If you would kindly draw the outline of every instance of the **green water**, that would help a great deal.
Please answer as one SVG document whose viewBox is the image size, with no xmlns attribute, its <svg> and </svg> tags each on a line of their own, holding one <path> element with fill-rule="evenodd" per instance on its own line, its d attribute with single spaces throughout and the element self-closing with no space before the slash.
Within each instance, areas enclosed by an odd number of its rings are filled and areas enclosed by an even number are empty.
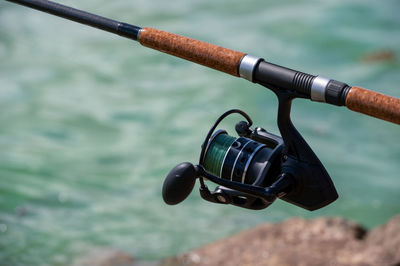
<svg viewBox="0 0 400 266">
<path fill-rule="evenodd" d="M 276 222 L 290 217 L 343 216 L 371 227 L 382 223 L 400 211 L 400 127 L 339 108 L 303 100 L 295 100 L 293 110 L 293 121 L 325 165 L 341 197 L 329 207 L 311 213 L 283 202 L 277 202 L 264 211 L 250 211 L 234 207 L 213 205 L 202 200 L 196 191 L 182 204 L 172 207 L 164 205 L 161 196 L 161 187 L 164 177 L 175 164 L 184 161 L 196 162 L 204 136 L 218 115 L 230 108 L 241 108 L 250 114 L 256 124 L 278 134 L 275 118 L 277 105 L 274 94 L 260 86 L 142 47 L 132 41 L 6 2 L 0 1 L 0 265 L 68 265 L 83 254 L 98 247 L 112 247 L 128 252 L 141 259 L 156 259 L 179 253 L 264 222 Z M 400 98 L 400 30 L 399 1 L 345 0 L 332 1 L 196 0 L 159 1 L 87 1 L 69 0 L 62 3 L 129 23 L 157 28 L 185 35 L 262 57 L 272 62 L 310 73 L 326 76 L 395 96 Z M 361 60 L 365 55 L 384 50 L 391 50 L 397 59 L 386 61 L 366 63 Z M 232 134 L 236 117 L 222 125 Z"/>
</svg>

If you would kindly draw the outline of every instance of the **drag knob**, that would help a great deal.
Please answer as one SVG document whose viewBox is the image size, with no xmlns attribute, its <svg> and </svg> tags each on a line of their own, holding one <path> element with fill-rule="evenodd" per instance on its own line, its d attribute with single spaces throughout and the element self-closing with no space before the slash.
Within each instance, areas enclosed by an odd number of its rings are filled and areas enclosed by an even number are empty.
<svg viewBox="0 0 400 266">
<path fill-rule="evenodd" d="M 196 177 L 196 171 L 194 165 L 188 162 L 184 162 L 176 166 L 170 171 L 165 180 L 163 186 L 162 191 L 162 195 L 165 202 L 170 205 L 174 205 L 179 203 L 186 199 L 193 189 L 195 183 Z"/>
</svg>

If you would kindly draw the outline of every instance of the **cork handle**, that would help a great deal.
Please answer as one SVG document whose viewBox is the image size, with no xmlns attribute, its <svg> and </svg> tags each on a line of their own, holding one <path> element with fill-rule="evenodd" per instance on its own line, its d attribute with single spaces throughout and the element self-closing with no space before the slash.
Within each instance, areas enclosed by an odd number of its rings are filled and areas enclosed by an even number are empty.
<svg viewBox="0 0 400 266">
<path fill-rule="evenodd" d="M 357 87 L 352 87 L 348 93 L 346 99 L 346 105 L 348 109 L 358 112 L 381 119 L 398 124 L 400 124 L 400 99 L 399 99 L 375 92 L 363 88 Z"/>
<path fill-rule="evenodd" d="M 241 58 L 246 54 L 239 52 L 211 44 L 174 34 L 147 27 L 141 30 L 139 37 L 139 42 L 144 46 L 158 50 L 190 61 L 215 69 L 235 76 L 239 76 L 238 70 Z"/>
</svg>

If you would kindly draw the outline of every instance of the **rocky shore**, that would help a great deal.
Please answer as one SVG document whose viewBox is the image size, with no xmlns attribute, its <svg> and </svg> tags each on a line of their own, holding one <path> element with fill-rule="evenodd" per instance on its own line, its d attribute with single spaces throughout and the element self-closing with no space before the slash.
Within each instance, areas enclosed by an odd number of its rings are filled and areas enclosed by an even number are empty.
<svg viewBox="0 0 400 266">
<path fill-rule="evenodd" d="M 391 266 L 400 265 L 400 215 L 391 218 L 387 223 L 372 230 L 368 231 L 358 224 L 342 218 L 319 218 L 312 220 L 307 220 L 299 218 L 294 218 L 275 224 L 265 224 L 177 256 L 156 262 L 143 262 L 135 261 L 133 257 L 117 251 L 109 251 L 107 256 L 103 251 L 103 257 L 87 258 L 85 265 L 104 266 L 226 266 L 256 266 L 305 265 L 309 266 L 318 265 L 358 265 L 383 265 Z"/>
</svg>

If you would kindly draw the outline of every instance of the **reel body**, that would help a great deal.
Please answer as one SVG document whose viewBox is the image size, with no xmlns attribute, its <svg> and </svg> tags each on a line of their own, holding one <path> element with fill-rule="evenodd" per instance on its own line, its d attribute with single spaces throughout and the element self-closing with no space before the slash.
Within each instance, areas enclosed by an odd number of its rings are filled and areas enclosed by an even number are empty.
<svg viewBox="0 0 400 266">
<path fill-rule="evenodd" d="M 262 142 L 251 139 L 250 136 L 240 136 L 237 138 L 231 136 L 224 130 L 219 130 L 214 133 L 209 140 L 205 149 L 204 156 L 201 161 L 205 171 L 219 178 L 247 185 L 262 187 L 267 187 L 273 184 L 279 174 L 280 156 L 283 146 L 283 139 L 260 128 L 257 128 L 258 131 L 259 141 L 262 137 Z M 222 186 L 218 186 L 213 193 L 201 193 L 202 197 L 207 200 L 218 203 L 230 204 L 251 209 L 263 209 L 272 203 L 259 198 L 247 193 L 242 193 L 232 189 Z"/>
<path fill-rule="evenodd" d="M 311 211 L 326 206 L 338 198 L 337 192 L 329 175 L 322 164 L 309 146 L 295 128 L 290 119 L 290 112 L 292 99 L 297 97 L 291 92 L 286 93 L 272 88 L 278 96 L 279 103 L 278 112 L 278 124 L 282 137 L 270 133 L 261 127 L 251 128 L 253 122 L 248 115 L 242 111 L 237 109 L 229 110 L 219 117 L 208 133 L 203 143 L 198 166 L 187 162 L 180 164 L 170 171 L 163 185 L 163 198 L 166 203 L 172 205 L 180 203 L 190 194 L 198 177 L 200 184 L 200 194 L 202 198 L 213 203 L 228 204 L 255 210 L 266 208 L 278 198 Z M 233 137 L 224 130 L 215 131 L 220 122 L 226 117 L 236 112 L 248 120 L 236 123 L 235 129 L 238 137 Z M 212 192 L 206 187 L 205 180 L 212 181 L 218 185 Z"/>
</svg>

